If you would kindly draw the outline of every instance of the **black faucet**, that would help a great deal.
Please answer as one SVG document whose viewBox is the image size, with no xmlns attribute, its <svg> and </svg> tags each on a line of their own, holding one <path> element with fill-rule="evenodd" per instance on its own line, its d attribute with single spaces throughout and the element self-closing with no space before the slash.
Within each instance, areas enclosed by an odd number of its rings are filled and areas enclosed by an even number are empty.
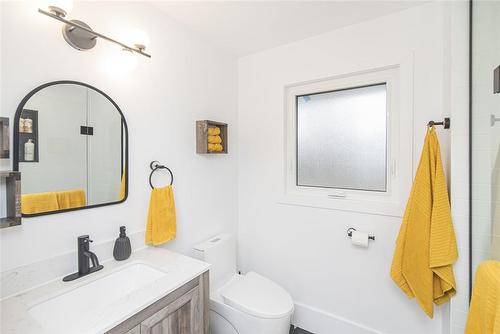
<svg viewBox="0 0 500 334">
<path fill-rule="evenodd" d="M 97 256 L 93 252 L 89 251 L 89 243 L 93 241 L 89 239 L 89 235 L 83 235 L 78 237 L 78 272 L 74 273 L 63 278 L 63 281 L 71 281 L 102 269 L 104 266 L 100 265 Z M 90 260 L 93 263 L 91 268 L 89 264 Z"/>
</svg>

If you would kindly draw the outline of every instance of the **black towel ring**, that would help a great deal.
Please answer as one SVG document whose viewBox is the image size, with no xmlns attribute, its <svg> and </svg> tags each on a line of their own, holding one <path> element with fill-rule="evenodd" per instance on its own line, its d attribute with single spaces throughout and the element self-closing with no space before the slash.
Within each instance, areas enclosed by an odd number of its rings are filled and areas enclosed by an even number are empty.
<svg viewBox="0 0 500 334">
<path fill-rule="evenodd" d="M 149 178 L 149 183 L 152 189 L 156 189 L 155 188 L 152 183 L 152 179 L 153 173 L 159 169 L 166 169 L 170 174 L 171 178 L 170 185 L 172 185 L 174 179 L 172 171 L 167 167 L 163 165 L 162 165 L 157 161 L 152 161 L 150 164 L 151 172 Z"/>
</svg>

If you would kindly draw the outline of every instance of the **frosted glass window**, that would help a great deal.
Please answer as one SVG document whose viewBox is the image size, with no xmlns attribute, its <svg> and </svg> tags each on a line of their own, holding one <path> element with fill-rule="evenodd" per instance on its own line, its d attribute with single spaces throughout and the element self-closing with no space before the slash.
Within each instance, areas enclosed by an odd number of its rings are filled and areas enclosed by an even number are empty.
<svg viewBox="0 0 500 334">
<path fill-rule="evenodd" d="M 297 186 L 303 186 L 385 192 L 387 188 L 387 101 L 386 83 L 374 85 L 305 95 L 296 96 L 297 116 Z"/>
</svg>

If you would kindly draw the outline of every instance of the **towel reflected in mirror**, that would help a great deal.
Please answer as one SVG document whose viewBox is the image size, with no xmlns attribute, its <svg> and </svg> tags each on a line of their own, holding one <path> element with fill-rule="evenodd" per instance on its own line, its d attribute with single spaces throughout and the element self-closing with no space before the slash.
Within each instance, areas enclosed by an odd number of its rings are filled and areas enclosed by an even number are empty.
<svg viewBox="0 0 500 334">
<path fill-rule="evenodd" d="M 47 212 L 77 208 L 86 206 L 86 195 L 84 190 L 80 189 L 69 190 L 54 192 L 48 192 L 27 194 L 23 194 L 21 200 L 21 207 L 22 214 L 37 214 Z"/>
</svg>

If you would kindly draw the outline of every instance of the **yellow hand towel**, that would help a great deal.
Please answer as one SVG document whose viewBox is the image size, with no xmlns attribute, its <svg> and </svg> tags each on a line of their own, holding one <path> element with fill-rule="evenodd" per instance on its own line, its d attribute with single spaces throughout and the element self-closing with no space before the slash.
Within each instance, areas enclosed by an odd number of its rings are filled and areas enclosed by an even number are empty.
<svg viewBox="0 0 500 334">
<path fill-rule="evenodd" d="M 213 152 L 222 152 L 223 150 L 223 146 L 220 144 L 210 144 L 209 142 L 208 147 L 208 151 Z"/>
<path fill-rule="evenodd" d="M 215 136 L 220 135 L 221 131 L 219 127 L 209 127 L 208 130 L 208 135 L 211 136 Z"/>
<path fill-rule="evenodd" d="M 153 189 L 151 193 L 147 224 L 146 229 L 146 235 L 145 240 L 146 244 L 159 245 L 174 239 L 176 235 L 176 216 L 173 189 L 171 185 L 165 187 Z"/>
<path fill-rule="evenodd" d="M 81 207 L 86 206 L 86 196 L 84 190 L 80 189 L 56 192 L 57 200 L 59 209 L 67 209 Z"/>
<path fill-rule="evenodd" d="M 56 194 L 55 192 L 45 192 L 43 193 L 38 193 L 28 194 L 22 195 L 21 202 L 21 210 L 23 214 L 33 214 L 54 211 L 58 211 L 59 207 Z"/>
<path fill-rule="evenodd" d="M 121 200 L 122 200 L 125 198 L 126 192 L 126 175 L 124 170 L 122 173 L 120 184 L 119 195 L 118 199 Z"/>
<path fill-rule="evenodd" d="M 432 126 L 427 133 L 421 157 L 398 236 L 391 271 L 391 277 L 409 298 L 415 297 L 419 305 L 429 317 L 433 318 L 433 303 L 439 305 L 448 301 L 456 292 L 456 287 L 452 265 L 456 260 L 458 255 L 455 235 L 451 219 L 451 213 L 445 177 L 442 165 L 438 140 L 435 130 Z"/>
<path fill-rule="evenodd" d="M 222 139 L 221 137 L 217 135 L 218 136 L 213 136 L 209 135 L 208 138 L 208 143 L 217 144 L 218 144 L 222 143 Z"/>
<path fill-rule="evenodd" d="M 466 327 L 465 334 L 496 334 L 500 333 L 500 262 L 494 261 L 484 261 L 479 265 L 475 277 L 472 298 Z"/>
</svg>

